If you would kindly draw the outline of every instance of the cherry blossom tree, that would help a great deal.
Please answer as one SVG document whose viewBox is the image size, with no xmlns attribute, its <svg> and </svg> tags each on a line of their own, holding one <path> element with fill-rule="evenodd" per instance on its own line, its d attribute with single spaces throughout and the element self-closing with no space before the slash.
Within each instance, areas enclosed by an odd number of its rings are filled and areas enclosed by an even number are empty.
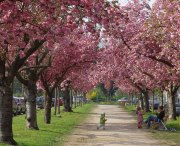
<svg viewBox="0 0 180 146">
<path fill-rule="evenodd" d="M 30 129 L 34 129 L 38 130 L 39 129 L 37 123 L 36 106 L 37 88 L 36 84 L 39 79 L 40 76 L 45 69 L 50 66 L 51 57 L 50 56 L 47 49 L 40 49 L 36 55 L 37 56 L 31 56 L 25 63 L 25 64 L 19 71 L 16 75 L 16 76 L 20 82 L 24 85 L 24 92 L 26 107 L 26 127 Z"/>
<path fill-rule="evenodd" d="M 88 64 L 85 63 L 83 66 L 80 70 L 73 70 L 69 76 L 68 75 L 68 80 L 71 81 L 71 85 L 74 90 L 77 91 L 84 93 L 86 93 L 96 86 L 97 85 L 92 83 L 94 83 L 91 79 L 92 76 L 94 76 L 93 73 L 93 69 L 96 64 L 95 61 L 96 63 L 96 58 L 95 54 L 96 55 L 95 53 L 93 58 L 92 57 L 90 62 L 90 59 Z"/>
<path fill-rule="evenodd" d="M 44 29 L 49 27 L 40 27 L 43 23 L 47 22 L 46 18 L 41 20 L 37 21 L 39 16 L 35 13 L 41 9 L 43 15 L 47 14 L 44 7 L 35 8 L 35 6 L 33 10 L 33 3 L 32 5 L 32 9 L 29 9 L 30 2 L 25 2 L 25 3 L 18 1 L 3 1 L 0 4 L 1 13 L 0 11 L 0 26 L 1 24 L 0 33 L 0 62 L 0 80 L 1 84 L 0 89 L 0 99 L 1 103 L 0 108 L 1 106 L 0 112 L 1 116 L 0 121 L 0 141 L 5 142 L 12 144 L 17 144 L 13 139 L 12 128 L 12 97 L 11 84 L 15 75 L 22 66 L 29 56 L 35 52 L 45 41 L 45 33 L 43 33 Z M 42 34 L 44 35 L 42 38 Z"/>
<path fill-rule="evenodd" d="M 12 128 L 12 92 L 10 87 L 14 77 L 30 56 L 43 46 L 51 49 L 53 45 L 59 38 L 67 33 L 71 32 L 74 28 L 84 24 L 84 27 L 89 28 L 89 31 L 93 31 L 94 24 L 91 22 L 96 21 L 101 18 L 96 14 L 99 14 L 105 4 L 104 0 L 96 1 L 98 0 L 89 1 L 85 0 L 81 1 L 75 1 L 67 0 L 62 2 L 61 0 L 52 0 L 54 1 L 46 0 L 37 1 L 27 0 L 23 1 L 17 0 L 14 1 L 10 0 L 1 0 L 0 3 L 0 63 L 0 103 L 5 103 L 0 105 L 0 123 L 0 141 L 5 142 L 12 144 L 17 144 L 13 139 Z M 89 21 L 84 19 L 86 17 Z M 96 8 L 93 7 L 97 4 Z"/>
<path fill-rule="evenodd" d="M 53 53 L 51 67 L 48 68 L 41 76 L 41 81 L 40 83 L 43 88 L 45 91 L 45 121 L 46 123 L 50 123 L 51 119 L 51 107 L 52 95 L 54 91 L 54 89 L 64 81 L 65 81 L 70 74 L 74 71 L 74 72 L 80 70 L 89 64 L 92 63 L 94 57 L 96 57 L 96 48 L 98 44 L 98 39 L 95 34 L 95 36 L 91 34 L 86 33 L 82 33 L 78 29 L 68 35 L 64 36 L 59 42 L 60 45 L 57 44 L 56 48 Z M 68 100 L 66 105 L 65 106 L 67 111 L 71 111 L 71 109 L 69 101 L 69 96 L 67 93 L 67 97 L 64 98 Z M 68 90 L 69 83 L 65 82 L 67 86 L 63 86 Z"/>
<path fill-rule="evenodd" d="M 179 13 L 178 14 L 180 2 L 175 0 L 169 1 L 171 0 L 166 0 L 164 1 L 160 0 L 158 1 L 157 1 L 152 10 L 151 16 L 150 18 L 145 25 L 144 29 L 147 33 L 141 36 L 142 41 L 142 37 L 148 37 L 150 41 L 146 41 L 145 45 L 147 46 L 145 52 L 149 51 L 152 55 L 150 56 L 155 56 L 162 62 L 167 65 L 166 69 L 168 73 L 168 76 L 162 76 L 166 82 L 166 84 L 165 88 L 169 93 L 169 118 L 177 119 L 176 118 L 175 112 L 176 114 L 175 102 L 175 96 L 178 89 L 180 85 L 179 82 L 180 81 L 179 74 L 180 59 L 179 58 L 180 53 L 179 50 L 180 46 L 179 45 Z M 152 45 L 152 44 L 156 44 L 157 45 Z"/>
<path fill-rule="evenodd" d="M 118 67 L 115 65 L 110 65 L 104 61 L 107 64 L 106 69 L 111 68 L 108 70 L 109 78 L 114 76 L 113 74 L 117 75 L 117 73 L 112 73 L 116 70 L 117 71 L 127 70 L 125 72 L 130 74 L 129 77 L 137 84 L 141 84 L 149 90 L 158 87 L 166 86 L 167 88 L 170 84 L 173 90 L 177 92 L 179 85 L 177 84 L 179 80 L 178 74 L 179 62 L 178 56 L 179 56 L 177 36 L 178 36 L 178 32 L 173 31 L 174 28 L 178 29 L 178 23 L 177 19 L 173 19 L 169 22 L 170 17 L 174 18 L 178 17 L 177 11 L 178 3 L 180 2 L 174 1 L 165 1 L 158 1 L 156 5 L 152 10 L 145 2 L 134 1 L 133 3 L 129 3 L 123 7 L 118 7 L 115 4 L 113 9 L 109 10 L 111 15 L 115 17 L 111 17 L 111 21 L 104 23 L 104 38 L 101 40 L 109 43 L 108 47 L 114 46 L 109 53 L 114 52 L 113 55 L 109 55 L 109 60 L 114 61 L 114 64 L 119 64 Z M 172 36 L 176 36 L 175 39 L 168 39 L 170 34 L 172 34 Z M 173 8 L 171 7 L 175 8 L 172 13 L 167 13 Z M 116 43 L 111 42 L 116 38 Z M 168 33 L 171 29 L 172 32 Z M 117 47 L 117 43 L 120 45 Z M 168 54 L 169 51 L 172 54 Z M 174 99 L 172 96 L 170 99 Z M 165 41 L 168 43 L 163 43 Z M 121 61 L 116 61 L 119 59 Z M 119 56 L 117 55 L 119 52 Z"/>
<path fill-rule="evenodd" d="M 158 0 L 152 9 L 145 1 L 135 0 L 124 6 L 120 6 L 117 1 L 110 2 L 103 0 L 85 0 L 77 1 L 67 0 L 63 1 L 59 0 L 45 0 L 37 1 L 27 0 L 23 1 L 17 0 L 1 0 L 0 5 L 0 95 L 0 141 L 12 144 L 16 144 L 13 138 L 12 127 L 12 94 L 11 85 L 15 76 L 25 63 L 31 56 L 36 54 L 38 50 L 45 48 L 53 52 L 52 63 L 52 67 L 45 71 L 41 78 L 44 88 L 49 97 L 56 86 L 67 78 L 73 69 L 77 70 L 81 69 L 82 65 L 87 63 L 92 56 L 92 51 L 98 43 L 92 37 L 98 38 L 101 37 L 100 45 L 104 46 L 98 50 L 101 58 L 96 58 L 96 67 L 91 71 L 97 74 L 89 77 L 93 82 L 93 84 L 103 80 L 113 80 L 128 90 L 133 90 L 137 87 L 127 87 L 127 82 L 140 85 L 144 89 L 150 89 L 163 86 L 168 89 L 171 96 L 170 101 L 172 108 L 170 113 L 175 120 L 175 94 L 179 86 L 179 54 L 179 4 L 180 2 L 176 0 Z M 48 104 L 46 113 L 50 113 L 50 98 L 47 98 Z M 47 123 L 50 121 L 48 117 Z M 80 29 L 77 31 L 73 30 Z"/>
</svg>

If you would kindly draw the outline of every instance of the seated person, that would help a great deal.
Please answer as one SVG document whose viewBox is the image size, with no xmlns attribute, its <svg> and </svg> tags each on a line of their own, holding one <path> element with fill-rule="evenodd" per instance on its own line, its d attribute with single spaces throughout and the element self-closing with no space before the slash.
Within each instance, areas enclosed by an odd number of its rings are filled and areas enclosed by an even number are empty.
<svg viewBox="0 0 180 146">
<path fill-rule="evenodd" d="M 157 116 L 151 115 L 149 116 L 145 122 L 147 124 L 147 128 L 150 128 L 151 122 L 151 121 L 160 122 L 162 119 L 163 121 L 164 115 L 165 117 L 165 113 L 163 107 L 164 106 L 159 106 L 158 111 L 158 112 Z"/>
</svg>

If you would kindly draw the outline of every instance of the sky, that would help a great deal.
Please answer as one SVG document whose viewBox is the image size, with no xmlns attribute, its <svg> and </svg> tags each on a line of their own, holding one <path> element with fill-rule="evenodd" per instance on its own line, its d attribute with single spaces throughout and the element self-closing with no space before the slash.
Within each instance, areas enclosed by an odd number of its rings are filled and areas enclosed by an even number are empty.
<svg viewBox="0 0 180 146">
<path fill-rule="evenodd" d="M 125 5 L 128 1 L 129 0 L 118 0 L 120 4 Z M 150 7 L 151 5 L 152 7 L 152 4 L 156 1 L 154 0 L 149 0 Z"/>
</svg>

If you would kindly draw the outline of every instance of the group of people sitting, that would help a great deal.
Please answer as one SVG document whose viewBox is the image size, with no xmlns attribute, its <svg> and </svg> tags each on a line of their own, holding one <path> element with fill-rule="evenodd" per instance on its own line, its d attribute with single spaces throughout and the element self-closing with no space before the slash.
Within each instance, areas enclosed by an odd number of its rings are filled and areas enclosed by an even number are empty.
<svg viewBox="0 0 180 146">
<path fill-rule="evenodd" d="M 138 128 L 142 128 L 143 123 L 145 122 L 147 126 L 148 130 L 150 128 L 152 121 L 159 122 L 163 121 L 163 119 L 165 116 L 165 114 L 163 106 L 159 106 L 157 115 L 150 115 L 144 122 L 143 119 L 143 114 L 144 114 L 140 107 L 137 107 L 137 111 L 136 111 L 138 123 L 137 127 L 138 125 Z"/>
</svg>

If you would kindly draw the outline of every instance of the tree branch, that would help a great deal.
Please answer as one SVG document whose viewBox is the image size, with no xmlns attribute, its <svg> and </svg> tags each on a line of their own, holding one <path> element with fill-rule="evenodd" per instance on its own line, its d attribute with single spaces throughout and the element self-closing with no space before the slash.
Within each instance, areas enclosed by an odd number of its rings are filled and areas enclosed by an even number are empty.
<svg viewBox="0 0 180 146">
<path fill-rule="evenodd" d="M 41 62 L 44 60 L 48 53 L 48 50 L 46 48 L 45 53 L 44 51 L 40 57 L 39 59 L 38 57 L 37 64 L 43 63 Z"/>
<path fill-rule="evenodd" d="M 38 71 L 37 72 L 37 76 L 40 76 L 43 72 L 44 70 L 51 66 L 51 56 L 50 56 L 48 61 L 48 65 L 46 67 L 42 68 Z"/>
<path fill-rule="evenodd" d="M 50 66 L 47 65 L 36 65 L 38 66 L 27 67 L 27 66 L 20 69 L 19 72 L 20 72 L 24 70 L 35 69 L 42 68 L 46 68 Z"/>
<path fill-rule="evenodd" d="M 172 68 L 174 67 L 174 65 L 168 61 L 163 59 L 158 58 L 155 56 L 144 54 L 136 51 L 136 53 L 143 56 L 151 59 L 162 63 Z M 125 46 L 130 50 L 132 50 L 132 49 L 127 43 L 124 38 L 122 34 L 120 34 L 121 38 L 122 41 Z"/>
<path fill-rule="evenodd" d="M 28 86 L 28 80 L 24 79 L 22 76 L 22 74 L 21 76 L 19 72 L 16 73 L 16 78 L 23 84 L 26 86 Z"/>
<path fill-rule="evenodd" d="M 13 63 L 12 64 L 11 72 L 11 76 L 15 76 L 13 75 L 16 74 L 18 70 L 22 67 L 24 63 L 30 55 L 31 55 L 46 41 L 44 40 L 40 40 L 42 41 L 37 40 L 36 39 L 32 45 L 32 47 L 27 51 L 25 56 L 21 58 L 20 57 L 19 55 L 21 54 L 18 54 L 15 59 Z"/>
</svg>

